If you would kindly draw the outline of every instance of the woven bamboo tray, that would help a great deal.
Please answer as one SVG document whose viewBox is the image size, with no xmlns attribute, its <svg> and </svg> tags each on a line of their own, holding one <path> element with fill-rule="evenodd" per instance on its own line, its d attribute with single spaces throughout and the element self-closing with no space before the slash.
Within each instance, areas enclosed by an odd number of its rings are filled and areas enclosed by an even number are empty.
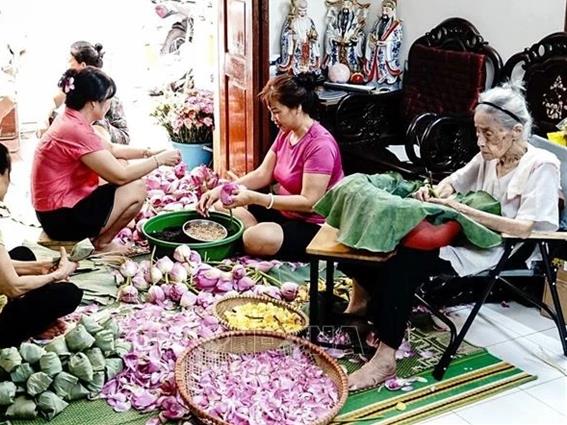
<svg viewBox="0 0 567 425">
<path fill-rule="evenodd" d="M 246 296 L 238 295 L 236 296 L 226 297 L 216 302 L 213 308 L 213 313 L 222 325 L 233 331 L 257 331 L 254 329 L 241 329 L 229 324 L 225 317 L 225 312 L 231 310 L 237 306 L 249 303 L 271 303 L 279 307 L 289 311 L 297 315 L 301 321 L 301 328 L 294 332 L 289 332 L 282 329 L 281 332 L 290 335 L 298 335 L 307 329 L 309 322 L 308 316 L 302 311 L 289 305 L 288 303 L 268 297 L 260 296 Z"/>
<path fill-rule="evenodd" d="M 295 347 L 300 347 L 327 376 L 333 381 L 337 388 L 339 397 L 335 406 L 329 411 L 327 415 L 308 425 L 328 425 L 338 413 L 346 401 L 348 394 L 348 382 L 346 374 L 335 360 L 319 347 L 303 339 L 278 332 L 256 331 L 254 332 L 227 332 L 198 342 L 191 346 L 177 359 L 175 371 L 176 383 L 182 397 L 193 414 L 206 424 L 215 425 L 232 425 L 210 415 L 193 401 L 193 389 L 204 370 L 214 368 L 230 354 L 260 353 L 269 350 L 279 350 L 290 355 Z"/>
</svg>

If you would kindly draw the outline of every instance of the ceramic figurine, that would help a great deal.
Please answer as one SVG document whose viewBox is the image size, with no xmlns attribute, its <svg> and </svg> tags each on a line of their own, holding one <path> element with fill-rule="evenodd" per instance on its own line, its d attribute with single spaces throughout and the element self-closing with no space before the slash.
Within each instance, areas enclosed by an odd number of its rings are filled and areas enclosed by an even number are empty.
<svg viewBox="0 0 567 425">
<path fill-rule="evenodd" d="M 348 66 L 352 73 L 362 72 L 364 55 L 363 48 L 365 41 L 364 27 L 370 3 L 363 4 L 358 2 L 358 0 L 325 0 L 328 7 L 326 36 L 325 43 L 325 54 L 324 67 L 328 68 L 330 66 L 337 63 L 342 63 Z"/>
<path fill-rule="evenodd" d="M 278 62 L 278 71 L 281 73 L 292 73 L 295 75 L 306 72 L 320 74 L 320 52 L 318 40 L 318 35 L 313 20 L 307 14 L 307 7 L 308 5 L 306 0 L 292 0 L 290 11 L 282 29 L 281 36 L 281 53 Z"/>
<path fill-rule="evenodd" d="M 368 82 L 372 82 L 382 91 L 390 91 L 399 89 L 401 84 L 400 54 L 400 50 L 402 39 L 402 25 L 400 20 L 396 19 L 396 0 L 383 0 L 381 11 L 381 16 L 376 23 L 367 38 L 365 53 L 364 73 Z"/>
</svg>

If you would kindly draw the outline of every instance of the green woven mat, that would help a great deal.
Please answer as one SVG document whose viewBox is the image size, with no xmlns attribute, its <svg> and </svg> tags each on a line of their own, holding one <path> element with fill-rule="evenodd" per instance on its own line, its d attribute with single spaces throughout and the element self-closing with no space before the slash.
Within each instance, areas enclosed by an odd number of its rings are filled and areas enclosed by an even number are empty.
<svg viewBox="0 0 567 425">
<path fill-rule="evenodd" d="M 58 425 L 119 425 L 123 424 L 140 425 L 144 425 L 151 417 L 156 415 L 156 413 L 150 414 L 140 414 L 132 410 L 124 413 L 118 413 L 112 410 L 104 400 L 98 400 L 90 401 L 82 400 L 73 402 L 59 415 L 49 422 L 43 419 L 38 419 L 31 421 L 22 421 L 24 420 L 10 421 L 14 425 L 43 425 L 47 424 Z"/>
<path fill-rule="evenodd" d="M 438 357 L 428 359 L 410 358 L 399 361 L 398 376 L 418 376 L 424 378 L 426 382 L 412 382 L 412 391 L 389 391 L 383 386 L 350 394 L 345 405 L 332 423 L 365 425 L 374 424 L 397 424 L 414 423 L 491 396 L 537 378 L 505 362 L 490 354 L 484 349 L 475 348 L 453 360 L 442 381 L 436 381 L 431 374 L 432 368 L 428 368 L 418 373 L 413 373 L 409 371 L 424 369 L 429 362 L 437 363 Z M 360 366 L 350 364 L 349 369 L 353 370 Z"/>
</svg>

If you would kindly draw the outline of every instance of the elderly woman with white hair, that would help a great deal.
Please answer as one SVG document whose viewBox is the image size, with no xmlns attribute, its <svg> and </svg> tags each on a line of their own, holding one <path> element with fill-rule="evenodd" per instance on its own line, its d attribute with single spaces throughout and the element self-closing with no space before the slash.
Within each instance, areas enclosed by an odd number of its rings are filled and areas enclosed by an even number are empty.
<svg viewBox="0 0 567 425">
<path fill-rule="evenodd" d="M 535 230 L 554 230 L 558 228 L 559 214 L 558 207 L 560 183 L 559 160 L 552 154 L 529 144 L 532 120 L 520 87 L 509 83 L 486 91 L 480 95 L 474 117 L 479 153 L 465 166 L 440 182 L 434 190 L 438 197 L 432 197 L 425 187 L 414 194 L 419 200 L 448 206 L 495 231 L 524 238 Z M 394 256 L 382 264 L 369 269 L 344 270 L 354 279 L 354 287 L 347 313 L 366 314 L 374 325 L 379 347 L 373 358 L 349 378 L 350 389 L 359 389 L 376 385 L 395 375 L 396 369 L 395 351 L 401 343 L 411 310 L 415 290 L 428 276 L 450 272 L 465 276 L 493 268 L 503 254 L 503 247 L 482 250 L 464 246 L 447 246 L 434 251 L 419 251 L 401 247 Z M 481 190 L 487 192 L 501 203 L 501 216 L 481 211 L 454 200 L 454 194 Z"/>
</svg>

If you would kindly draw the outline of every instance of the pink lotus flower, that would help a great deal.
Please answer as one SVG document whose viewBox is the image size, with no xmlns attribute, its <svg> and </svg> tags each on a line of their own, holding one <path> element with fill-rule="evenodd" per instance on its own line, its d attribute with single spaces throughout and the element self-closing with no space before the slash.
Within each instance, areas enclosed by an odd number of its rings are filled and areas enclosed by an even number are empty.
<svg viewBox="0 0 567 425">
<path fill-rule="evenodd" d="M 180 306 L 184 308 L 187 308 L 192 307 L 196 304 L 197 300 L 197 296 L 193 293 L 189 291 L 186 291 L 182 296 L 179 302 Z"/>
<path fill-rule="evenodd" d="M 163 275 L 160 269 L 155 266 L 151 266 L 149 270 L 145 275 L 145 279 L 153 284 L 155 284 L 162 280 L 163 276 Z"/>
<path fill-rule="evenodd" d="M 132 278 L 132 285 L 137 289 L 140 291 L 147 291 L 149 287 L 149 283 L 145 278 L 143 274 L 138 274 Z"/>
<path fill-rule="evenodd" d="M 197 288 L 202 290 L 213 291 L 221 275 L 221 271 L 216 268 L 210 268 L 210 269 L 197 273 L 194 280 Z"/>
<path fill-rule="evenodd" d="M 294 301 L 298 294 L 299 289 L 299 285 L 293 282 L 284 282 L 281 287 L 280 289 L 281 295 L 286 301 Z"/>
<path fill-rule="evenodd" d="M 123 286 L 118 292 L 118 299 L 123 302 L 125 303 L 136 304 L 139 302 L 138 295 L 138 290 L 133 286 L 129 285 L 127 286 Z"/>
<path fill-rule="evenodd" d="M 245 276 L 235 282 L 235 289 L 240 292 L 243 292 L 248 290 L 254 287 L 255 286 L 255 282 L 250 277 L 246 276 Z"/>
<path fill-rule="evenodd" d="M 191 250 L 188 245 L 180 245 L 174 249 L 173 258 L 177 261 L 181 263 L 183 263 L 189 261 Z"/>
<path fill-rule="evenodd" d="M 223 205 L 227 206 L 231 205 L 234 201 L 233 200 L 233 196 L 237 194 L 239 191 L 239 187 L 237 183 L 231 182 L 232 183 L 227 183 L 222 186 L 220 194 L 220 199 Z"/>
<path fill-rule="evenodd" d="M 156 267 L 165 275 L 171 272 L 172 269 L 174 264 L 169 257 L 166 256 L 161 258 L 156 262 Z"/>
<path fill-rule="evenodd" d="M 153 285 L 149 290 L 147 294 L 147 302 L 149 302 L 153 304 L 158 304 L 158 305 L 163 303 L 165 299 L 165 294 L 162 288 L 159 286 Z"/>
<path fill-rule="evenodd" d="M 188 292 L 188 289 L 186 285 L 182 283 L 175 283 L 170 285 L 169 284 L 169 289 L 166 293 L 167 298 L 171 300 L 176 303 L 179 303 L 183 295 Z"/>
<path fill-rule="evenodd" d="M 174 283 L 179 283 L 186 282 L 188 278 L 188 275 L 186 270 L 182 264 L 180 263 L 175 263 L 169 274 L 170 280 Z"/>
</svg>

